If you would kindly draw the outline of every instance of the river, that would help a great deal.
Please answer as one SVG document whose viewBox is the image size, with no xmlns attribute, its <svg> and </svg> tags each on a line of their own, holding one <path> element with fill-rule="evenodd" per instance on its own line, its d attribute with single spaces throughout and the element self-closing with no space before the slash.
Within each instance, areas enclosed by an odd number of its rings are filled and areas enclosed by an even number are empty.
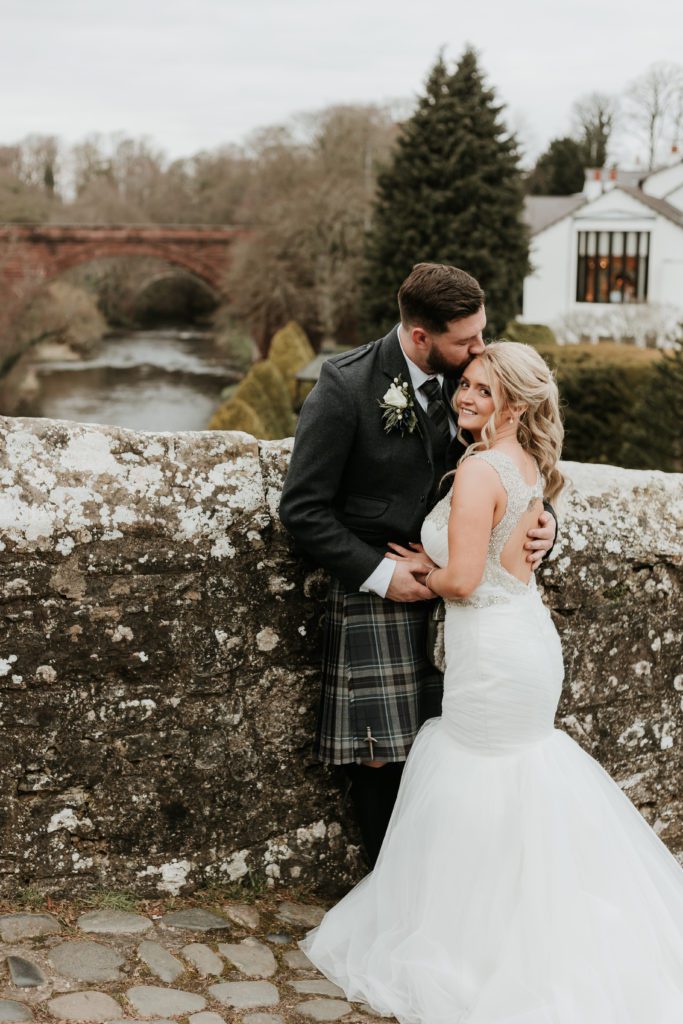
<svg viewBox="0 0 683 1024">
<path fill-rule="evenodd" d="M 87 358 L 37 362 L 32 365 L 34 390 L 21 401 L 15 415 L 54 418 L 115 425 L 139 430 L 162 431 L 203 430 L 219 401 L 221 389 L 242 377 L 225 353 L 218 348 L 211 333 L 180 327 L 166 327 L 153 330 L 140 330 L 103 339 L 94 355 Z"/>
</svg>

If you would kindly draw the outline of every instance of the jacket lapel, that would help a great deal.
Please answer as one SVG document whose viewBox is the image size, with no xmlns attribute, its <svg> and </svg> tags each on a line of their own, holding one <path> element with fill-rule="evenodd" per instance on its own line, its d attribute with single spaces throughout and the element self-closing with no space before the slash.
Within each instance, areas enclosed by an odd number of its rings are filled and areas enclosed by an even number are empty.
<svg viewBox="0 0 683 1024">
<path fill-rule="evenodd" d="M 400 344 L 397 325 L 381 342 L 381 352 L 380 363 L 383 372 L 390 382 L 400 375 L 402 380 L 407 382 L 409 389 L 418 423 L 416 431 L 419 435 L 430 461 L 434 462 L 434 454 L 430 426 L 427 415 L 416 398 L 407 364 Z"/>
</svg>

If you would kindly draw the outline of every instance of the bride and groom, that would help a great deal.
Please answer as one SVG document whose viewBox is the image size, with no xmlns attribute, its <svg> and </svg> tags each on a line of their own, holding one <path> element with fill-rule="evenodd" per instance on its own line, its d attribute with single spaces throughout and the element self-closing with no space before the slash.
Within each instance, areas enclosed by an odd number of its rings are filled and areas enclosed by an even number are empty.
<svg viewBox="0 0 683 1024">
<path fill-rule="evenodd" d="M 309 958 L 353 1000 L 360 1000 L 406 1024 L 672 1024 L 683 1020 L 683 872 L 615 783 L 553 723 L 564 674 L 559 637 L 534 585 L 533 565 L 550 547 L 555 524 L 541 504 L 562 488 L 558 462 L 562 437 L 555 382 L 539 355 L 524 345 L 502 342 L 483 347 L 484 297 L 473 278 L 454 268 L 420 263 L 398 292 L 402 323 L 384 339 L 328 362 L 303 411 L 281 508 L 283 520 L 304 548 L 332 573 L 317 746 L 320 759 L 350 766 L 351 789 L 371 861 L 381 845 L 373 871 L 341 901 L 301 943 Z M 445 672 L 440 716 L 437 695 L 442 681 L 426 659 L 426 620 L 435 595 L 445 598 Z M 444 495 L 439 488 L 442 473 L 461 459 L 463 430 L 471 443 Z M 451 405 L 456 373 L 461 378 Z"/>
</svg>

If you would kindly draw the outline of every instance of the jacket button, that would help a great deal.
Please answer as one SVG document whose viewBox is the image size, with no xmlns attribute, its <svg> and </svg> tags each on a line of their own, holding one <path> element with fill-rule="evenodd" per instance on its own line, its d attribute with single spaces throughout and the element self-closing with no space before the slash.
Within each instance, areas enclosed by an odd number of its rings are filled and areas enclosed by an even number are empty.
<svg viewBox="0 0 683 1024">
<path fill-rule="evenodd" d="M 424 503 L 425 501 L 425 495 L 420 495 L 420 499 L 419 499 L 421 503 Z"/>
</svg>

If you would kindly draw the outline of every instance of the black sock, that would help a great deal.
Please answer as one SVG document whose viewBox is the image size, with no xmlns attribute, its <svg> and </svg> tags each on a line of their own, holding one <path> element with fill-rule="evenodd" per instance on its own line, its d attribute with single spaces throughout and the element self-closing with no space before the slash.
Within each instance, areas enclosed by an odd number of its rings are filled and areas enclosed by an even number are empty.
<svg viewBox="0 0 683 1024">
<path fill-rule="evenodd" d="M 372 868 L 376 863 L 391 815 L 400 783 L 403 762 L 393 762 L 374 768 L 361 764 L 346 765 L 347 775 L 351 782 L 350 794 L 367 857 Z"/>
<path fill-rule="evenodd" d="M 347 774 L 351 782 L 350 795 L 365 851 L 371 867 L 375 865 L 381 846 L 388 821 L 386 814 L 387 797 L 385 783 L 381 777 L 386 769 L 382 767 L 374 768 L 361 764 L 350 764 L 345 766 Z"/>
</svg>

